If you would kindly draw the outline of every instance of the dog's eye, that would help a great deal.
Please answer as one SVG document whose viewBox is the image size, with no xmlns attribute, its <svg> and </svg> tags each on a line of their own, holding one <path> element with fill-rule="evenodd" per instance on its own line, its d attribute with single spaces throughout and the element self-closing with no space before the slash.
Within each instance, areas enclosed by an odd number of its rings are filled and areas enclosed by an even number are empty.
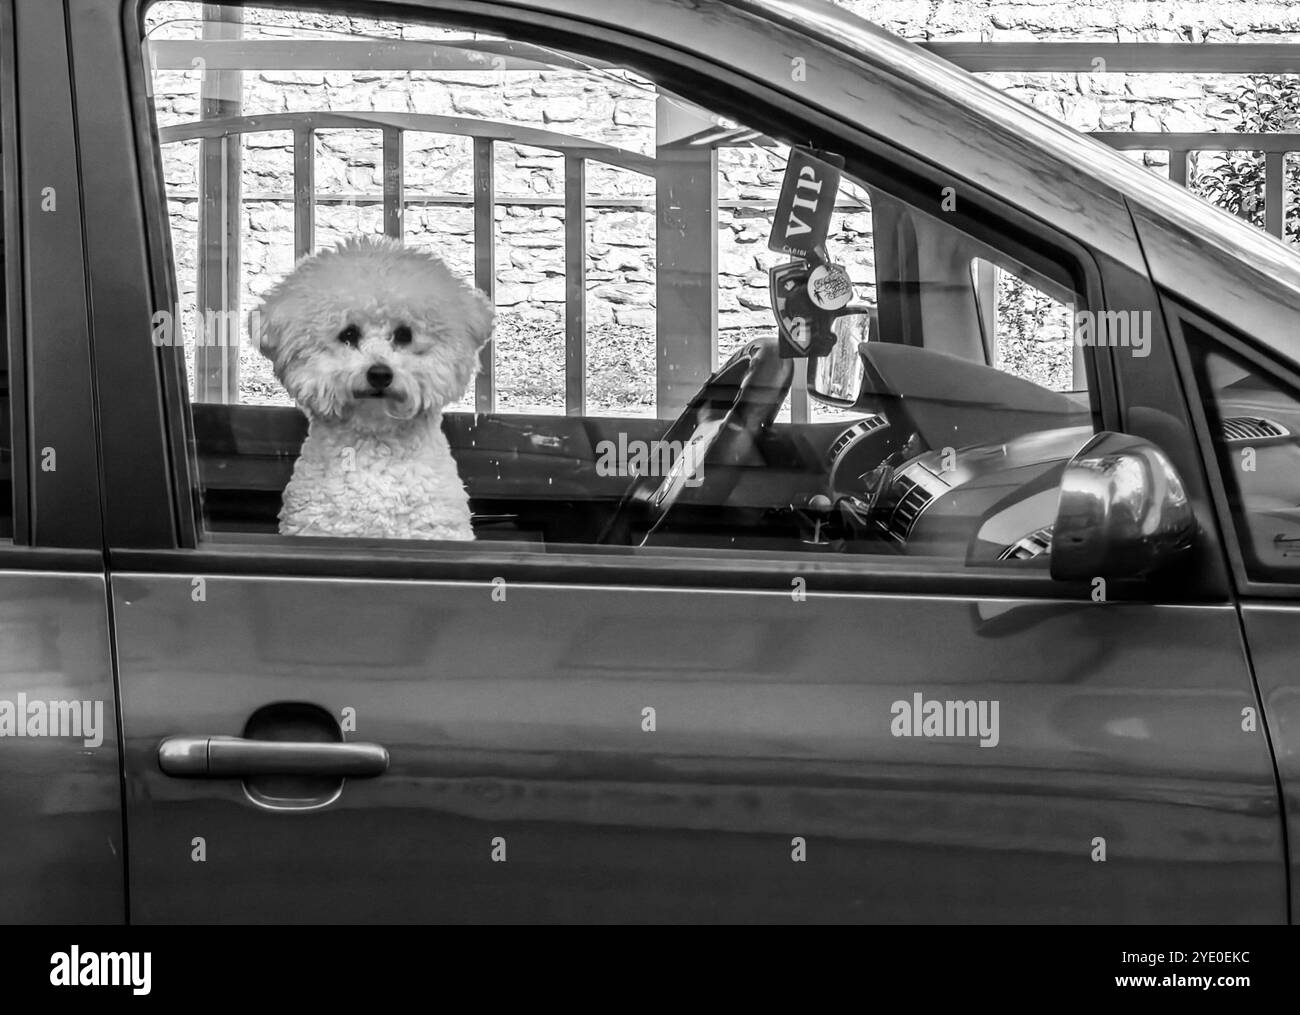
<svg viewBox="0 0 1300 1015">
<path fill-rule="evenodd" d="M 392 333 L 392 340 L 395 345 L 408 345 L 412 340 L 412 331 L 408 326 L 402 325 L 396 328 Z"/>
<path fill-rule="evenodd" d="M 339 332 L 338 337 L 339 341 L 356 347 L 360 339 L 361 335 L 360 329 L 354 324 L 349 324 Z"/>
</svg>

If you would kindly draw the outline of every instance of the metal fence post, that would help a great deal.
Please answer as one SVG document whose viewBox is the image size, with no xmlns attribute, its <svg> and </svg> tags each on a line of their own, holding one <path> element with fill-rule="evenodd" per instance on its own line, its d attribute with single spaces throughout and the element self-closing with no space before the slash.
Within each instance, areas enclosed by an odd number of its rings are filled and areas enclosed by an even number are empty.
<svg viewBox="0 0 1300 1015">
<path fill-rule="evenodd" d="M 656 414 L 662 418 L 675 418 L 712 373 L 717 356 L 717 151 L 712 144 L 690 145 L 688 139 L 703 128 L 715 128 L 712 120 L 660 95 L 656 106 Z"/>
<path fill-rule="evenodd" d="M 241 227 L 241 135 L 200 140 L 199 178 L 198 251 L 196 302 L 200 314 L 195 336 L 195 401 L 231 403 L 238 402 L 238 366 L 240 346 Z M 200 118 L 207 119 L 240 115 L 242 104 L 242 70 L 209 70 L 201 60 L 196 61 L 202 74 L 200 90 Z M 205 4 L 203 8 L 203 38 L 228 40 L 242 38 L 242 9 Z"/>
</svg>

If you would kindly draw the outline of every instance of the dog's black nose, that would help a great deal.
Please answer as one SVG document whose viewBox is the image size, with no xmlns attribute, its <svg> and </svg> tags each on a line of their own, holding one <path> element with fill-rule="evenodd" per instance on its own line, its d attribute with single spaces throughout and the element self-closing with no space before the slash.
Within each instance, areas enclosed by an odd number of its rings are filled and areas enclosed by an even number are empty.
<svg viewBox="0 0 1300 1015">
<path fill-rule="evenodd" d="M 382 364 L 376 364 L 369 368 L 366 375 L 367 383 L 377 390 L 384 390 L 393 382 L 393 373 L 390 367 Z"/>
</svg>

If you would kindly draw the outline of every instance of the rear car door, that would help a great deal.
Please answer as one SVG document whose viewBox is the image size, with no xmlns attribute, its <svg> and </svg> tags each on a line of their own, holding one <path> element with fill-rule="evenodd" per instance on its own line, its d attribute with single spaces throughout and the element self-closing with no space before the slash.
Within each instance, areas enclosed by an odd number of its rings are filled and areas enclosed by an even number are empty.
<svg viewBox="0 0 1300 1015">
<path fill-rule="evenodd" d="M 65 18 L 61 6 L 20 0 L 0 4 L 0 158 L 3 162 L 3 269 L 0 292 L 4 313 L 0 376 L 0 867 L 6 880 L 0 895 L 0 923 L 121 923 L 127 916 L 117 708 L 113 676 L 99 502 L 99 475 L 93 414 L 86 287 Z"/>
<path fill-rule="evenodd" d="M 142 922 L 440 920 L 1284 921 L 1286 909 L 1281 820 L 1266 739 L 1242 730 L 1242 710 L 1257 707 L 1194 441 L 1153 297 L 1123 204 L 1104 191 L 1087 197 L 1087 227 L 1110 238 L 1100 251 L 951 172 L 898 125 L 929 119 L 938 145 L 967 114 L 928 107 L 914 82 L 868 74 L 848 57 L 728 6 L 496 4 L 474 18 L 434 3 L 406 6 L 394 22 L 304 21 L 289 7 L 227 11 L 204 22 L 189 8 L 71 0 L 72 37 L 125 756 L 133 918 Z M 496 298 L 498 331 L 475 388 L 444 420 L 476 517 L 473 543 L 281 538 L 274 517 L 306 424 L 273 383 L 256 388 L 257 349 L 204 342 L 315 246 L 348 231 L 385 232 L 434 249 Z M 808 402 L 800 360 L 759 440 L 724 466 L 727 495 L 711 501 L 712 478 L 672 507 L 673 520 L 620 545 L 604 538 L 654 455 L 632 465 L 627 449 L 676 440 L 675 418 L 711 419 L 695 392 L 724 390 L 771 338 L 764 239 L 790 145 L 830 150 L 846 159 L 832 247 L 877 311 L 869 399 L 847 415 Z M 1157 441 L 1182 472 L 1203 528 L 1194 566 L 1178 582 L 1053 582 L 1043 552 L 1062 461 L 1101 428 Z M 1111 311 L 1147 321 L 1145 352 L 1072 346 L 1068 328 L 1025 363 L 1023 334 L 1002 349 L 999 300 L 1029 301 L 1040 325 Z M 846 496 L 886 459 L 900 464 L 880 523 L 823 538 L 816 495 Z M 789 48 L 835 88 L 801 96 Z M 262 741 L 296 742 L 299 764 L 286 774 Z M 372 131 L 369 162 L 329 132 Z M 882 418 L 899 438 L 868 458 L 845 457 L 877 441 Z"/>
<path fill-rule="evenodd" d="M 1280 350 L 1270 350 L 1248 332 L 1194 309 L 1184 295 L 1169 294 L 1166 305 L 1177 325 L 1189 384 L 1200 400 L 1196 423 L 1212 472 L 1216 502 L 1229 527 L 1232 566 L 1242 600 L 1242 619 L 1278 765 L 1288 816 L 1292 897 L 1295 901 L 1295 873 L 1300 863 L 1297 846 L 1297 808 L 1300 804 L 1300 768 L 1297 764 L 1297 679 L 1295 661 L 1300 650 L 1300 527 L 1296 526 L 1300 503 L 1300 388 L 1294 363 Z"/>
</svg>

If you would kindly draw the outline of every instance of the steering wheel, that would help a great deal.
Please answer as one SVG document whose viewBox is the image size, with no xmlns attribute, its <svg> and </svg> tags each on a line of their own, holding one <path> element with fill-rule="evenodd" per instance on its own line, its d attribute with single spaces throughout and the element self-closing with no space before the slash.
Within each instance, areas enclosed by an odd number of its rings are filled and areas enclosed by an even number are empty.
<svg viewBox="0 0 1300 1015">
<path fill-rule="evenodd" d="M 630 545 L 639 532 L 642 540 L 661 527 L 675 505 L 683 501 L 722 506 L 740 480 L 740 467 L 750 456 L 760 436 L 774 420 L 789 391 L 793 377 L 793 361 L 781 357 L 776 336 L 757 338 L 736 352 L 701 388 L 666 432 L 661 440 L 682 449 L 667 475 L 634 477 L 597 542 Z"/>
</svg>

